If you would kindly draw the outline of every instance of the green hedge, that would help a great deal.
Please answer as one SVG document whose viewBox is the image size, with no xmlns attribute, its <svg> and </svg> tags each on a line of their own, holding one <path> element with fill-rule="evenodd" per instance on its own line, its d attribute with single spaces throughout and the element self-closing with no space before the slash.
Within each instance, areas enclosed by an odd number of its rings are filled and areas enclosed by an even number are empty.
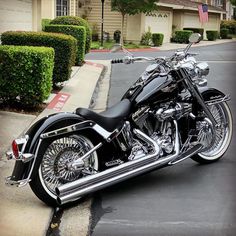
<svg viewBox="0 0 236 236">
<path fill-rule="evenodd" d="M 49 25 L 52 20 L 53 19 L 45 19 L 47 18 L 41 20 L 42 31 L 45 31 L 45 26 Z"/>
<path fill-rule="evenodd" d="M 55 24 L 60 25 L 71 25 L 84 26 L 86 30 L 86 40 L 85 53 L 88 53 L 90 50 L 92 38 L 92 31 L 87 21 L 79 17 L 73 16 L 61 16 L 57 17 L 53 20 L 52 20 L 50 24 L 55 25 Z"/>
<path fill-rule="evenodd" d="M 199 33 L 201 36 L 201 40 L 203 40 L 204 32 L 204 28 L 183 28 L 183 30 L 188 30 L 193 32 L 194 33 Z"/>
<path fill-rule="evenodd" d="M 160 33 L 153 33 L 152 36 L 152 41 L 155 47 L 156 46 L 161 46 L 163 44 L 164 34 Z"/>
<path fill-rule="evenodd" d="M 229 29 L 225 28 L 221 28 L 220 31 L 220 35 L 221 39 L 228 39 Z"/>
<path fill-rule="evenodd" d="M 221 28 L 227 28 L 229 30 L 229 34 L 236 34 L 236 20 L 225 20 L 221 21 Z"/>
<path fill-rule="evenodd" d="M 53 77 L 53 81 L 54 85 L 59 82 L 67 81 L 70 77 L 71 71 L 71 67 L 75 64 L 77 45 L 77 41 L 74 37 L 67 35 L 53 33 L 39 32 L 26 32 L 22 31 L 16 32 L 10 31 L 8 32 L 4 32 L 1 37 L 2 44 L 7 45 L 18 45 L 37 46 L 41 46 L 50 47 L 54 48 L 55 52 L 54 66 Z"/>
<path fill-rule="evenodd" d="M 219 36 L 218 31 L 212 30 L 208 30 L 207 32 L 206 30 L 207 39 L 210 41 L 215 41 L 218 37 Z"/>
<path fill-rule="evenodd" d="M 180 43 L 189 43 L 189 39 L 190 35 L 194 32 L 193 31 L 187 30 L 178 30 L 180 31 L 175 31 L 175 34 L 173 38 L 173 42 Z"/>
<path fill-rule="evenodd" d="M 46 25 L 45 27 L 45 31 L 48 32 L 53 32 L 62 33 L 73 36 L 73 37 L 77 39 L 77 49 L 76 64 L 81 66 L 84 60 L 85 54 L 86 33 L 85 28 L 84 26 L 64 25 Z"/>
<path fill-rule="evenodd" d="M 19 103 L 25 106 L 33 106 L 37 105 L 47 99 L 50 94 L 52 87 L 52 77 L 54 61 L 54 50 L 51 48 L 41 47 L 19 46 L 9 46 L 5 45 L 0 47 L 0 99 L 6 104 Z"/>
</svg>

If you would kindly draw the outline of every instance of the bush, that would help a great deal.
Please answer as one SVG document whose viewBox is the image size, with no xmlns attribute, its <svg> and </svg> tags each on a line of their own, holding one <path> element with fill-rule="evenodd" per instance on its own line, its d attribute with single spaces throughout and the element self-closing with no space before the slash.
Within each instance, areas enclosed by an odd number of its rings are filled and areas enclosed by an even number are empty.
<svg viewBox="0 0 236 236">
<path fill-rule="evenodd" d="M 212 30 L 208 30 L 207 32 L 206 30 L 207 39 L 210 41 L 215 41 L 218 37 L 218 31 Z"/>
<path fill-rule="evenodd" d="M 204 28 L 183 28 L 183 30 L 189 30 L 193 32 L 194 33 L 199 33 L 201 36 L 201 40 L 203 40 L 204 32 Z"/>
<path fill-rule="evenodd" d="M 227 28 L 229 30 L 229 34 L 236 34 L 236 20 L 225 20 L 221 21 L 221 28 Z"/>
<path fill-rule="evenodd" d="M 148 45 L 146 46 L 151 45 L 152 41 L 152 34 L 150 28 L 151 27 L 148 27 L 148 31 L 144 33 L 143 34 L 141 40 L 140 44 L 141 43 L 143 45 Z"/>
<path fill-rule="evenodd" d="M 42 19 L 41 21 L 42 31 L 45 31 L 45 26 L 49 25 L 52 20 L 50 19 Z"/>
<path fill-rule="evenodd" d="M 220 35 L 221 39 L 228 39 L 229 30 L 226 28 L 222 28 L 220 31 Z"/>
<path fill-rule="evenodd" d="M 56 25 L 54 24 L 61 25 L 69 25 L 84 26 L 86 30 L 86 40 L 85 53 L 88 53 L 90 49 L 92 37 L 92 32 L 90 27 L 87 21 L 79 17 L 73 16 L 61 16 L 57 17 L 53 20 L 52 20 L 50 24 Z"/>
<path fill-rule="evenodd" d="M 33 106 L 37 105 L 47 99 L 50 94 L 52 87 L 52 78 L 54 59 L 54 51 L 52 48 L 40 47 L 18 46 L 9 46 L 5 45 L 0 47 L 0 99 L 6 104 L 16 103 L 16 102 L 26 106 Z"/>
<path fill-rule="evenodd" d="M 173 42 L 180 43 L 189 43 L 189 39 L 190 35 L 194 32 L 193 31 L 187 30 L 178 30 L 180 31 L 175 31 L 174 37 L 173 38 Z"/>
<path fill-rule="evenodd" d="M 23 32 L 25 31 L 17 32 L 10 31 L 2 34 L 1 38 L 2 44 L 9 45 L 18 45 L 39 46 L 52 47 L 55 51 L 54 67 L 53 74 L 53 81 L 54 85 L 59 82 L 67 81 L 70 77 L 71 72 L 71 68 L 75 63 L 76 54 L 77 46 L 77 41 L 74 37 L 66 35 L 53 33 L 39 32 Z"/>
<path fill-rule="evenodd" d="M 73 37 L 77 39 L 77 49 L 76 64 L 81 66 L 84 60 L 85 55 L 85 51 L 86 35 L 85 27 L 81 26 L 67 25 L 48 25 L 46 26 L 45 27 L 45 31 L 48 32 L 53 32 L 62 33 L 73 36 Z"/>
<path fill-rule="evenodd" d="M 156 46 L 161 46 L 163 44 L 164 34 L 160 33 L 153 33 L 152 36 L 152 41 L 155 47 Z"/>
</svg>

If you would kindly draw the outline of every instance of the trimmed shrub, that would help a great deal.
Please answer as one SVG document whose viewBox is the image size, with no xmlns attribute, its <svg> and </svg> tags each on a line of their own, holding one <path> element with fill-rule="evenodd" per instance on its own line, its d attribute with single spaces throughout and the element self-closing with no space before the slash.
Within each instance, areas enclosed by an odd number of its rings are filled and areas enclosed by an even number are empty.
<svg viewBox="0 0 236 236">
<path fill-rule="evenodd" d="M 207 32 L 206 30 L 207 39 L 210 41 L 215 41 L 218 37 L 218 31 L 212 30 L 208 30 Z"/>
<path fill-rule="evenodd" d="M 19 103 L 25 106 L 34 106 L 39 104 L 43 102 L 50 94 L 52 87 L 52 77 L 54 61 L 54 50 L 51 48 L 41 47 L 19 46 L 9 46 L 5 45 L 0 47 L 0 99 L 4 102 L 8 104 L 15 103 Z"/>
<path fill-rule="evenodd" d="M 152 41 L 155 47 L 156 46 L 161 46 L 163 44 L 164 34 L 160 33 L 153 33 L 152 36 Z"/>
<path fill-rule="evenodd" d="M 186 43 L 186 45 L 189 41 L 189 38 L 193 32 L 194 31 L 186 30 L 177 30 L 179 31 L 175 31 L 175 34 L 173 38 L 173 42 L 180 43 Z"/>
<path fill-rule="evenodd" d="M 41 21 L 42 31 L 45 31 L 45 26 L 49 25 L 52 20 L 50 19 L 42 19 Z"/>
<path fill-rule="evenodd" d="M 221 39 L 228 39 L 229 29 L 225 28 L 221 28 L 223 29 L 220 29 L 220 35 Z"/>
<path fill-rule="evenodd" d="M 147 45 L 147 46 L 151 45 L 152 41 L 152 36 L 151 29 L 152 28 L 148 27 L 148 31 L 144 33 L 143 34 L 141 40 L 140 44 L 141 43 L 143 45 Z"/>
<path fill-rule="evenodd" d="M 48 32 L 53 32 L 62 33 L 73 36 L 73 37 L 77 39 L 77 49 L 76 64 L 81 66 L 84 60 L 85 55 L 85 51 L 86 35 L 85 27 L 81 26 L 68 25 L 48 25 L 46 26 L 45 27 L 45 31 Z"/>
<path fill-rule="evenodd" d="M 194 33 L 199 33 L 201 36 L 201 40 L 203 40 L 204 32 L 204 28 L 183 28 L 183 30 L 189 30 L 193 32 Z"/>
<path fill-rule="evenodd" d="M 9 31 L 3 33 L 1 37 L 2 44 L 7 45 L 18 45 L 37 46 L 41 46 L 50 47 L 54 48 L 55 52 L 54 66 L 53 77 L 53 81 L 54 85 L 59 82 L 67 81 L 70 77 L 71 72 L 71 68 L 75 63 L 76 54 L 77 46 L 77 40 L 72 36 L 55 33 L 37 32 L 17 32 Z"/>
<path fill-rule="evenodd" d="M 84 26 L 86 30 L 86 40 L 85 53 L 88 53 L 90 49 L 91 45 L 92 37 L 92 32 L 90 27 L 87 21 L 79 17 L 73 16 L 61 16 L 57 17 L 53 20 L 52 20 L 50 24 L 55 25 L 71 25 Z"/>
<path fill-rule="evenodd" d="M 229 34 L 236 34 L 236 20 L 222 20 L 221 23 L 221 28 L 227 28 L 229 30 Z"/>
</svg>

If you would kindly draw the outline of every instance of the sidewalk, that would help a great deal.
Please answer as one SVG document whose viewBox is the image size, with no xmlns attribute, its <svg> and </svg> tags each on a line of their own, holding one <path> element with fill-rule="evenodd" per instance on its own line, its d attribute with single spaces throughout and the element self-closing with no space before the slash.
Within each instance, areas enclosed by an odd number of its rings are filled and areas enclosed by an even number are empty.
<svg viewBox="0 0 236 236">
<path fill-rule="evenodd" d="M 164 43 L 162 46 L 158 47 L 143 48 L 131 49 L 126 49 L 130 52 L 147 52 L 160 51 L 173 50 L 185 48 L 188 44 L 170 43 Z M 210 41 L 204 40 L 192 46 L 193 47 L 209 46 L 214 45 L 227 43 L 234 42 L 236 41 L 236 39 L 219 39 L 215 41 Z M 103 53 L 110 52 L 110 50 L 106 49 L 94 49 L 90 51 L 94 53 Z"/>
<path fill-rule="evenodd" d="M 89 107 L 91 99 L 98 84 L 100 78 L 106 67 L 95 62 L 88 62 L 79 68 L 77 67 L 73 68 L 72 78 L 68 81 L 62 90 L 57 94 L 53 96 L 51 101 L 45 110 L 37 117 L 32 115 L 28 115 L 9 112 L 0 112 L 0 194 L 1 198 L 0 207 L 0 235 L 8 236 L 9 235 L 35 235 L 45 235 L 52 217 L 53 209 L 44 204 L 34 195 L 29 186 L 23 188 L 5 187 L 5 177 L 11 175 L 15 161 L 8 161 L 2 156 L 9 146 L 12 140 L 20 135 L 30 124 L 43 117 L 56 112 L 69 112 L 73 111 L 78 107 Z M 82 236 L 87 234 L 89 223 L 91 200 L 87 201 L 64 212 L 64 216 L 62 217 L 60 231 L 61 235 L 78 235 Z M 105 61 L 106 66 L 110 64 L 110 61 Z M 70 225 L 70 231 L 67 230 Z"/>
</svg>

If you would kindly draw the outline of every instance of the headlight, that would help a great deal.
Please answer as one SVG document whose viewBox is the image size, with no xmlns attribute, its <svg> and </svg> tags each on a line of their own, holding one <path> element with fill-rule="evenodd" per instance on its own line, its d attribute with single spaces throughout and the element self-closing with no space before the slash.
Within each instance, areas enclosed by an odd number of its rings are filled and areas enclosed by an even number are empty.
<svg viewBox="0 0 236 236">
<path fill-rule="evenodd" d="M 209 65 L 205 62 L 199 62 L 201 63 L 197 63 L 196 68 L 195 70 L 199 77 L 206 76 L 209 74 Z"/>
</svg>

